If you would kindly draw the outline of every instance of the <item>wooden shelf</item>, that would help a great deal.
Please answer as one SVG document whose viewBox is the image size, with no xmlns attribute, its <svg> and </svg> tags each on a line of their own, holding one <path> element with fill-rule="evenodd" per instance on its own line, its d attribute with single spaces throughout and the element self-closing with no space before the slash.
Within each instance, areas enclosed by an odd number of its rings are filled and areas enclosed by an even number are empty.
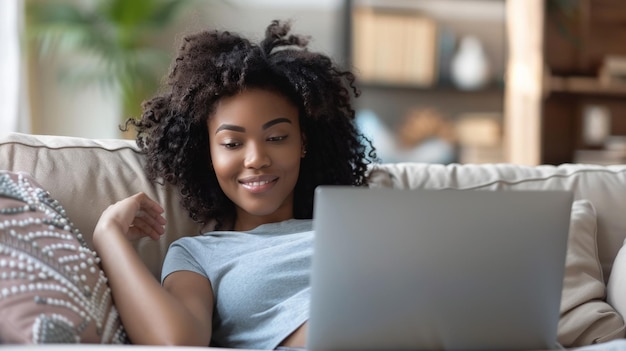
<svg viewBox="0 0 626 351">
<path fill-rule="evenodd" d="M 619 96 L 626 96 L 626 83 L 614 82 L 603 82 L 594 77 L 575 77 L 577 76 L 565 77 L 553 76 L 548 78 L 548 91 L 552 93 L 590 94 L 596 95 Z"/>
<path fill-rule="evenodd" d="M 585 139 L 589 126 L 589 116 L 587 108 L 591 106 L 598 106 L 606 110 L 611 119 L 605 134 L 612 138 L 626 136 L 626 119 L 622 118 L 626 110 L 626 83 L 621 79 L 620 58 L 626 56 L 626 47 L 622 44 L 626 29 L 621 25 L 626 19 L 626 8 L 623 0 L 581 0 L 560 4 L 556 1 L 546 0 L 543 8 L 537 10 L 534 17 L 543 19 L 540 53 L 540 58 L 533 57 L 524 62 L 541 62 L 545 76 L 539 80 L 541 87 L 541 98 L 523 111 L 533 111 L 535 116 L 525 118 L 534 121 L 534 129 L 540 131 L 539 147 L 539 162 L 543 164 L 556 164 L 576 162 L 605 164 L 617 162 L 622 163 L 623 157 L 610 150 L 603 150 L 600 146 Z"/>
<path fill-rule="evenodd" d="M 357 86 L 363 89 L 400 90 L 410 90 L 418 92 L 440 94 L 504 94 L 504 88 L 503 84 L 494 83 L 486 85 L 485 87 L 473 90 L 466 90 L 460 89 L 451 84 L 437 84 L 428 86 L 413 84 L 399 83 L 368 81 L 357 82 Z"/>
</svg>

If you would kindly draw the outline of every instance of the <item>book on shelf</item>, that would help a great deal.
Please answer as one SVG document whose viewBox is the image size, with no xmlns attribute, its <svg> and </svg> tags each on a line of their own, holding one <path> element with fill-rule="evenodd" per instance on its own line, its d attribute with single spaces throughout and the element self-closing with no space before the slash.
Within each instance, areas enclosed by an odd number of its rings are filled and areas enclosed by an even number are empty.
<svg viewBox="0 0 626 351">
<path fill-rule="evenodd" d="M 588 149 L 579 149 L 574 151 L 574 162 L 577 163 L 598 164 L 602 165 L 621 164 L 626 164 L 626 136 L 622 135 L 610 135 L 604 138 L 604 142 L 602 148 Z"/>
<path fill-rule="evenodd" d="M 604 58 L 599 71 L 599 79 L 601 83 L 605 84 L 609 84 L 614 82 L 625 83 L 626 81 L 626 56 L 613 55 L 609 55 Z"/>
<path fill-rule="evenodd" d="M 624 152 L 617 150 L 605 150 L 607 149 L 595 150 L 580 149 L 574 151 L 574 163 L 587 164 L 605 165 L 622 164 L 626 163 L 626 158 Z"/>
<path fill-rule="evenodd" d="M 419 12 L 384 9 L 362 6 L 353 9 L 353 29 L 352 49 L 353 63 L 357 72 L 364 81 L 383 83 L 429 86 L 435 83 L 437 78 L 437 24 L 433 19 Z"/>
</svg>

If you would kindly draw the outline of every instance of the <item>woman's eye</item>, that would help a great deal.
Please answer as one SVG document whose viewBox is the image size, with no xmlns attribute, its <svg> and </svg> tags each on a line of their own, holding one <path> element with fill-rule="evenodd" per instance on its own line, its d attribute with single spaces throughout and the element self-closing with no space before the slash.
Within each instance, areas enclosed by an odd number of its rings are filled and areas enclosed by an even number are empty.
<svg viewBox="0 0 626 351">
<path fill-rule="evenodd" d="M 222 143 L 221 145 L 227 149 L 235 149 L 240 146 L 241 146 L 241 143 L 237 142 L 228 142 L 226 143 Z"/>
<path fill-rule="evenodd" d="M 283 135 L 285 136 L 278 136 L 270 137 L 269 136 L 268 141 L 273 142 L 279 142 L 285 140 L 287 137 L 287 135 Z"/>
</svg>

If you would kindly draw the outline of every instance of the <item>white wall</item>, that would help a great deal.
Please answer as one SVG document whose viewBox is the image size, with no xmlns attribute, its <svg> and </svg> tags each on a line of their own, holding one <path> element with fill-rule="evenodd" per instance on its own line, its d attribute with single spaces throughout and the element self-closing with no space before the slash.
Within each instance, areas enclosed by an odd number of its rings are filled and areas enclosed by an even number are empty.
<svg viewBox="0 0 626 351">
<path fill-rule="evenodd" d="M 20 0 L 0 1 L 0 42 L 2 42 L 0 49 L 0 90 L 0 105 L 4 109 L 0 116 L 0 133 L 9 132 L 30 132 L 30 113 L 26 99 L 27 88 L 25 60 L 20 50 L 20 37 L 24 31 L 24 2 Z"/>
<path fill-rule="evenodd" d="M 255 39 L 261 38 L 267 25 L 274 19 L 293 19 L 293 32 L 312 36 L 311 48 L 339 58 L 342 36 L 341 0 L 299 0 L 295 1 L 281 0 L 231 0 L 229 1 L 198 1 L 199 7 L 189 10 L 176 27 L 168 31 L 156 45 L 170 49 L 173 53 L 179 45 L 183 34 L 203 29 L 226 29 L 240 33 Z M 121 120 L 119 98 L 114 94 L 105 92 L 97 87 L 75 89 L 65 86 L 59 86 L 57 81 L 58 65 L 53 62 L 35 62 L 31 64 L 31 101 L 34 133 L 74 136 L 93 138 L 117 138 L 122 136 L 117 127 Z"/>
<path fill-rule="evenodd" d="M 326 53 L 331 56 L 338 56 L 343 34 L 341 11 L 342 0 L 299 0 L 295 1 L 281 0 L 232 0 L 227 3 L 221 2 L 219 6 L 212 5 L 209 9 L 205 10 L 205 23 L 201 19 L 190 29 L 200 29 L 210 27 L 235 31 L 254 39 L 261 39 L 268 24 L 275 19 L 292 20 L 292 32 L 312 36 L 311 49 Z"/>
<path fill-rule="evenodd" d="M 120 113 L 121 109 L 118 96 L 111 91 L 103 89 L 96 85 L 75 87 L 59 84 L 57 77 L 60 68 L 55 62 L 46 61 L 35 65 L 35 69 L 30 72 L 35 74 L 31 79 L 31 85 L 32 113 L 34 121 L 33 126 L 33 132 L 37 134 L 76 136 L 91 138 L 118 138 L 122 135 L 118 127 L 121 121 Z"/>
</svg>

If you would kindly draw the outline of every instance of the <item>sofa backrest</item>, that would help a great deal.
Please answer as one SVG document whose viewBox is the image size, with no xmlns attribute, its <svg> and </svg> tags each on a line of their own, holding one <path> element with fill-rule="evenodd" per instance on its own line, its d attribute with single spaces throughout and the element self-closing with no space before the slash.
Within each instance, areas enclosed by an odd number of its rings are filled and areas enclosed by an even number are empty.
<svg viewBox="0 0 626 351">
<path fill-rule="evenodd" d="M 147 239 L 137 240 L 135 246 L 153 274 L 159 277 L 162 261 L 170 243 L 182 236 L 195 235 L 203 231 L 203 227 L 192 221 L 185 210 L 179 205 L 180 197 L 177 189 L 169 184 L 154 184 L 147 180 L 143 171 L 143 158 L 134 142 L 126 140 L 99 140 L 59 136 L 44 136 L 15 133 L 0 136 L 0 170 L 21 171 L 28 172 L 62 204 L 69 217 L 83 234 L 90 245 L 92 232 L 101 213 L 108 205 L 142 190 L 161 204 L 165 209 L 168 222 L 165 235 L 157 242 Z M 531 189 L 538 190 L 559 189 L 572 190 L 576 199 L 589 199 L 596 209 L 598 218 L 598 248 L 605 279 L 607 279 L 614 259 L 626 236 L 626 165 L 606 166 L 566 164 L 558 166 L 524 166 L 505 164 L 473 165 L 444 165 L 409 163 L 374 165 L 370 175 L 372 187 L 393 187 L 407 189 L 440 189 L 451 188 L 484 190 L 507 189 Z"/>
<path fill-rule="evenodd" d="M 158 242 L 147 238 L 136 241 L 134 245 L 153 274 L 158 278 L 163 259 L 170 243 L 179 237 L 200 234 L 201 226 L 193 221 L 179 203 L 180 197 L 176 188 L 168 184 L 161 185 L 150 182 L 146 177 L 143 170 L 143 158 L 133 140 L 99 140 L 59 136 L 44 136 L 12 133 L 0 137 L 0 170 L 21 171 L 29 173 L 64 207 L 69 218 L 84 236 L 88 244 L 92 247 L 92 234 L 100 214 L 110 205 L 137 192 L 143 192 L 157 201 L 164 207 L 167 221 L 166 234 Z"/>
</svg>

